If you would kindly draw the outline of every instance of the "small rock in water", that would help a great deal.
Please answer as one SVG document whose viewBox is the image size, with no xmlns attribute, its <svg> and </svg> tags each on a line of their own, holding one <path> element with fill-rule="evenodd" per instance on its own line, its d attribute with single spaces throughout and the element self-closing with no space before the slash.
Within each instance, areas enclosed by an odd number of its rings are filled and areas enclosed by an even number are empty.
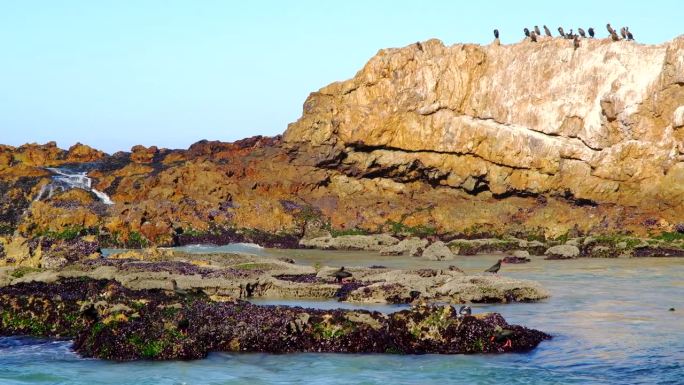
<svg viewBox="0 0 684 385">
<path fill-rule="evenodd" d="M 669 309 L 669 311 L 674 312 L 675 310 L 675 308 L 673 307 Z"/>
</svg>

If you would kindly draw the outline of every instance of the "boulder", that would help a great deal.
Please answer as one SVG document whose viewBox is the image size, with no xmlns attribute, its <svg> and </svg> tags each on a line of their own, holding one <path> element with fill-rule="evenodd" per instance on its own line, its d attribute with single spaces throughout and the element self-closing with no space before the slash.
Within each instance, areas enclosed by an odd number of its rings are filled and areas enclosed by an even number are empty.
<svg viewBox="0 0 684 385">
<path fill-rule="evenodd" d="M 394 245 L 383 247 L 380 251 L 380 255 L 401 255 L 420 256 L 425 248 L 428 244 L 428 240 L 415 237 L 407 238 Z"/>
<path fill-rule="evenodd" d="M 342 250 L 354 250 L 379 251 L 388 246 L 396 245 L 400 240 L 387 234 L 381 234 L 377 235 L 349 235 L 334 237 L 330 236 L 308 239 L 302 239 L 299 244 L 305 247 L 321 249 Z"/>
<path fill-rule="evenodd" d="M 422 254 L 422 258 L 439 261 L 446 260 L 453 260 L 455 256 L 453 253 L 445 243 L 441 241 L 436 241 L 430 245 L 424 250 Z"/>
<path fill-rule="evenodd" d="M 553 246 L 547 249 L 545 253 L 547 257 L 544 259 L 551 259 L 555 260 L 562 259 L 571 259 L 576 258 L 580 255 L 580 251 L 577 246 L 569 245 L 556 245 L 558 246 Z"/>
</svg>

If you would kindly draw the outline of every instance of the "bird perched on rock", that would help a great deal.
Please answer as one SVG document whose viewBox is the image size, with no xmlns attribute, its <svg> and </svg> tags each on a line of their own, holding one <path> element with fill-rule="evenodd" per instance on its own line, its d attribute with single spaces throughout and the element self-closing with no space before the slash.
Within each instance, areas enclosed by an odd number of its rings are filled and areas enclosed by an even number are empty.
<svg viewBox="0 0 684 385">
<path fill-rule="evenodd" d="M 526 37 L 530 37 L 530 32 L 528 28 L 524 28 L 524 33 Z"/>
<path fill-rule="evenodd" d="M 470 306 L 467 306 L 465 305 L 460 307 L 458 314 L 460 317 L 469 316 L 472 314 L 472 310 Z"/>
<path fill-rule="evenodd" d="M 595 34 L 594 30 L 591 26 L 589 29 L 588 27 L 588 33 L 591 38 L 594 38 Z"/>
<path fill-rule="evenodd" d="M 502 261 L 503 263 L 502 259 L 499 259 L 498 262 L 486 270 L 484 271 L 486 272 L 490 272 L 496 274 L 497 274 L 501 267 Z"/>
<path fill-rule="evenodd" d="M 606 26 L 608 33 L 611 35 L 615 32 L 611 25 L 610 24 L 609 22 Z"/>
<path fill-rule="evenodd" d="M 562 27 L 558 27 L 558 31 L 561 37 L 565 37 L 565 35 L 564 31 Z"/>
<path fill-rule="evenodd" d="M 345 271 L 345 269 L 343 265 L 339 270 L 334 272 L 335 273 L 330 274 L 330 276 L 335 278 L 336 279 L 338 283 L 342 283 L 345 279 L 352 277 L 352 273 Z"/>
<path fill-rule="evenodd" d="M 613 30 L 611 33 L 611 37 L 612 41 L 619 41 L 620 39 L 617 33 Z"/>
<path fill-rule="evenodd" d="M 578 32 L 579 34 L 582 38 L 586 38 L 586 35 L 584 29 L 580 28 L 578 28 Z"/>
<path fill-rule="evenodd" d="M 551 37 L 552 36 L 551 32 L 547 26 L 545 25 L 544 24 L 543 28 L 545 32 L 545 34 L 547 37 Z"/>
<path fill-rule="evenodd" d="M 624 27 L 623 26 L 620 30 L 620 34 L 623 39 L 626 39 L 627 37 L 626 28 Z"/>
<path fill-rule="evenodd" d="M 568 34 L 566 34 L 566 38 L 569 39 L 573 39 L 574 37 L 573 29 L 572 28 Z"/>
<path fill-rule="evenodd" d="M 627 39 L 633 41 L 634 39 L 633 35 L 630 30 L 629 32 L 629 27 L 624 28 L 626 29 Z"/>
<path fill-rule="evenodd" d="M 494 29 L 494 31 L 493 32 L 496 39 L 499 39 L 499 31 L 498 29 Z"/>
<path fill-rule="evenodd" d="M 541 36 L 541 33 L 539 27 L 535 25 L 534 28 L 534 32 L 535 32 L 537 36 Z"/>
<path fill-rule="evenodd" d="M 537 42 L 537 35 L 533 30 L 530 34 L 530 38 L 532 42 Z"/>
</svg>

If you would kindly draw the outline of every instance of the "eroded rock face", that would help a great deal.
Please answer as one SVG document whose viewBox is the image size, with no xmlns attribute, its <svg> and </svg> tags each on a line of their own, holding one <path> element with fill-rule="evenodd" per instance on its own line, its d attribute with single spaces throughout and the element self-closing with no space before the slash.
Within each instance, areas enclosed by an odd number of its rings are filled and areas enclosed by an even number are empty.
<svg viewBox="0 0 684 385">
<path fill-rule="evenodd" d="M 488 191 L 495 196 L 547 194 L 566 197 L 580 203 L 606 203 L 669 211 L 664 216 L 671 220 L 684 212 L 684 131 L 680 130 L 684 90 L 681 84 L 684 71 L 684 37 L 653 47 L 626 41 L 615 43 L 601 39 L 584 40 L 577 51 L 566 39 L 543 39 L 538 45 L 526 42 L 507 46 L 456 45 L 448 47 L 435 40 L 398 49 L 381 50 L 353 79 L 332 84 L 311 95 L 305 104 L 303 118 L 289 126 L 284 136 L 285 144 L 301 153 L 300 162 L 321 167 L 335 167 L 350 176 L 372 177 L 383 176 L 402 183 L 415 180 L 475 193 Z"/>
<path fill-rule="evenodd" d="M 542 39 L 536 44 L 445 46 L 437 40 L 379 52 L 353 79 L 328 85 L 306 99 L 302 118 L 290 125 L 282 138 L 254 137 L 232 143 L 201 141 L 184 150 L 134 146 L 131 153 L 104 154 L 81 144 L 64 151 L 53 142 L 0 148 L 0 235 L 18 234 L 26 237 L 77 230 L 99 235 L 102 246 L 132 247 L 244 241 L 282 247 L 297 247 L 300 238 L 323 238 L 335 245 L 334 234 L 390 234 L 398 239 L 440 237 L 442 241 L 512 235 L 522 239 L 573 237 L 590 234 L 626 233 L 641 236 L 674 230 L 684 215 L 684 36 L 660 45 L 643 45 L 630 41 L 583 40 L 579 50 L 563 39 Z M 86 197 L 60 196 L 35 200 L 51 176 L 44 168 L 83 162 L 96 163 L 88 174 L 97 190 L 107 194 L 116 204 L 105 207 Z M 541 251 L 523 246 L 511 246 L 536 254 Z"/>
</svg>

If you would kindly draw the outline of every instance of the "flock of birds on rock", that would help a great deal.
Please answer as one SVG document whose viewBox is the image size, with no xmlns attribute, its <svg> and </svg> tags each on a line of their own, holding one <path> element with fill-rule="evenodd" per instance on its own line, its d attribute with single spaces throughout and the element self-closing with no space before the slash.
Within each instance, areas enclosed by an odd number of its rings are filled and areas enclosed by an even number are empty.
<svg viewBox="0 0 684 385">
<path fill-rule="evenodd" d="M 580 38 L 595 38 L 595 33 L 594 28 L 590 28 L 585 32 L 583 28 L 578 28 L 577 33 L 573 33 L 572 28 L 567 34 L 562 27 L 558 27 L 559 36 L 566 39 L 573 40 L 575 49 L 579 48 L 580 42 Z M 619 32 L 620 34 L 608 23 L 606 27 L 612 41 L 627 40 L 634 40 L 634 37 L 628 27 L 622 27 Z M 533 30 L 530 31 L 527 27 L 523 29 L 526 38 L 529 38 L 531 42 L 537 42 L 539 37 L 542 37 L 542 32 L 538 26 L 534 26 Z M 549 28 L 543 24 L 544 34 L 547 37 L 553 37 L 553 36 Z M 494 33 L 495 39 L 499 40 L 499 33 L 498 29 L 494 29 Z"/>
</svg>

